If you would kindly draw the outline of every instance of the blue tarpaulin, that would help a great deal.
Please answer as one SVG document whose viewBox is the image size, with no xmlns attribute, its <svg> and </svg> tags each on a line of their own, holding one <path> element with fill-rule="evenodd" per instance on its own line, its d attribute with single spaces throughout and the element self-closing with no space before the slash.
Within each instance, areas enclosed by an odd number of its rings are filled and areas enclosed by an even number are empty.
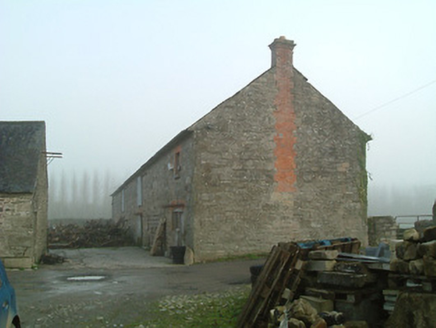
<svg viewBox="0 0 436 328">
<path fill-rule="evenodd" d="M 313 241 L 301 242 L 297 243 L 300 248 L 305 249 L 310 249 L 314 247 L 315 246 L 330 246 L 335 242 L 351 242 L 352 240 L 352 238 L 348 237 L 344 237 L 342 238 L 333 239 L 317 240 Z"/>
</svg>

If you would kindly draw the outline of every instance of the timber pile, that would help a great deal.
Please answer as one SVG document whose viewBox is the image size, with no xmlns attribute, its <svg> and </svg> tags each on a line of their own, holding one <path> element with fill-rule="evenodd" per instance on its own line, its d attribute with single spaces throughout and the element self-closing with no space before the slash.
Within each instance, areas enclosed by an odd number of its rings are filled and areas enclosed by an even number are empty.
<svg viewBox="0 0 436 328">
<path fill-rule="evenodd" d="M 120 221 L 116 223 L 106 220 L 89 220 L 84 225 L 70 224 L 65 225 L 61 224 L 50 227 L 48 231 L 48 238 L 49 248 L 81 248 L 104 247 L 129 246 L 133 245 L 131 238 L 129 236 L 129 228 L 125 221 Z"/>
<path fill-rule="evenodd" d="M 296 243 L 278 244 L 278 246 L 273 247 L 267 260 L 252 290 L 248 301 L 238 321 L 238 327 L 266 327 L 268 324 L 269 313 L 273 307 L 281 301 L 282 296 L 287 300 L 293 300 L 296 291 L 301 279 L 301 274 L 304 268 L 305 263 L 302 259 L 301 249 Z"/>
<path fill-rule="evenodd" d="M 281 243 L 273 247 L 253 287 L 247 302 L 238 320 L 238 328 L 285 327 L 327 327 L 327 323 L 340 324 L 344 314 L 333 311 L 333 302 L 331 298 L 337 295 L 332 291 L 322 290 L 308 287 L 319 287 L 316 281 L 316 274 L 318 270 L 322 273 L 335 267 L 335 260 L 341 252 L 356 254 L 360 248 L 360 243 L 357 239 L 345 238 L 330 240 Z M 367 279 L 364 273 L 360 272 L 358 284 Z M 315 271 L 315 281 L 313 286 L 309 282 L 314 276 L 310 273 Z M 346 279 L 342 275 L 335 278 L 340 283 Z M 355 279 L 349 278 L 354 287 Z M 330 280 L 334 277 L 326 277 Z M 320 281 L 325 278 L 319 277 Z M 344 292 L 340 293 L 343 298 Z"/>
<path fill-rule="evenodd" d="M 156 230 L 155 236 L 153 242 L 150 252 L 151 256 L 164 256 L 165 233 L 166 227 L 166 219 L 162 218 L 159 223 L 158 227 Z"/>
<path fill-rule="evenodd" d="M 356 240 L 337 240 L 284 243 L 274 246 L 262 268 L 249 268 L 252 274 L 256 273 L 251 293 L 238 321 L 238 328 L 296 327 L 301 328 L 348 327 L 435 327 L 436 317 L 436 227 L 432 226 L 420 233 L 413 229 L 405 230 L 403 240 L 393 241 L 389 252 L 387 244 L 380 244 L 375 257 L 359 254 L 360 243 Z"/>
</svg>

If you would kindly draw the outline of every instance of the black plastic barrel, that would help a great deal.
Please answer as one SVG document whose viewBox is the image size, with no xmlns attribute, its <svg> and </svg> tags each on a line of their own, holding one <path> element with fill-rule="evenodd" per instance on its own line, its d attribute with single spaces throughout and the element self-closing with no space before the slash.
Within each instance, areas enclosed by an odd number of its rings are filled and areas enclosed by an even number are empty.
<svg viewBox="0 0 436 328">
<path fill-rule="evenodd" d="M 174 246 L 170 247 L 173 259 L 173 263 L 176 264 L 184 264 L 184 257 L 186 249 L 186 247 L 184 246 Z"/>
</svg>

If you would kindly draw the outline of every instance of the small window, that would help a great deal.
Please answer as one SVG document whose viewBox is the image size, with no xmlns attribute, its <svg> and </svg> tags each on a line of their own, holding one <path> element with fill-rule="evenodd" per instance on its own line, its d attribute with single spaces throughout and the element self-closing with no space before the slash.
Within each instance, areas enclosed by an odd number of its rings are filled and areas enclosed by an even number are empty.
<svg viewBox="0 0 436 328">
<path fill-rule="evenodd" d="M 181 229 L 182 225 L 181 223 L 183 211 L 181 209 L 177 209 L 173 211 L 172 216 L 172 230 Z"/>
<path fill-rule="evenodd" d="M 138 177 L 137 178 L 137 207 L 142 206 L 143 197 L 142 196 L 142 177 L 140 176 Z"/>
<path fill-rule="evenodd" d="M 174 176 L 175 178 L 179 178 L 179 173 L 181 169 L 180 160 L 180 152 L 176 152 L 174 158 Z"/>
<path fill-rule="evenodd" d="M 125 191 L 126 190 L 122 189 L 121 194 L 121 212 L 124 212 L 125 210 Z"/>
</svg>

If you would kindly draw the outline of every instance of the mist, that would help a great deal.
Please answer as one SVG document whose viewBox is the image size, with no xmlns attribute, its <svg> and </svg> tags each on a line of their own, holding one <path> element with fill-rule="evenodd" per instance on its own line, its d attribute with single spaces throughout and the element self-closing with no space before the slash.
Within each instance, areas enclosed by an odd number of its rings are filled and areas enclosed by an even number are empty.
<svg viewBox="0 0 436 328">
<path fill-rule="evenodd" d="M 47 128 L 47 151 L 63 152 L 63 159 L 53 161 L 49 166 L 50 184 L 50 217 L 91 217 L 110 216 L 110 194 L 124 181 L 171 139 L 268 69 L 271 61 L 268 45 L 280 35 L 295 41 L 294 64 L 313 86 L 330 100 L 361 129 L 372 136 L 367 155 L 369 215 L 429 214 L 436 195 L 436 91 L 436 42 L 435 2 L 422 0 L 415 1 L 373 0 L 354 2 L 314 0 L 303 1 L 275 0 L 266 2 L 238 1 L 203 2 L 195 1 L 69 1 L 22 1 L 2 0 L 0 6 L 0 121 L 45 120 Z"/>
</svg>

